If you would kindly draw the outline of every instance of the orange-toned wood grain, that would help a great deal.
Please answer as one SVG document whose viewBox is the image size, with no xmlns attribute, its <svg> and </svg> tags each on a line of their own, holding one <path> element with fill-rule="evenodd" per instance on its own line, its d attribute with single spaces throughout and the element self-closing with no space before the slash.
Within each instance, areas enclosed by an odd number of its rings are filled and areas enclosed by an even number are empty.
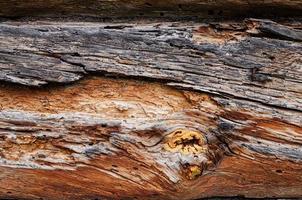
<svg viewBox="0 0 302 200">
<path fill-rule="evenodd" d="M 249 110 L 238 107 L 234 108 L 220 104 L 214 97 L 206 94 L 175 89 L 158 83 L 98 77 L 90 77 L 68 86 L 53 86 L 36 89 L 13 85 L 1 84 L 0 91 L 1 112 L 0 119 L 0 153 L 1 157 L 0 168 L 0 198 L 49 199 L 191 199 L 215 196 L 276 197 L 302 197 L 302 184 L 301 157 L 302 127 L 288 121 L 269 116 L 268 111 L 261 113 L 254 109 Z M 188 151 L 166 149 L 165 147 L 174 137 L 174 130 L 181 130 L 176 137 L 183 137 L 183 141 L 175 143 Z M 205 144 L 186 137 L 186 131 L 193 131 L 206 139 Z M 189 150 L 197 144 L 207 151 Z"/>
</svg>

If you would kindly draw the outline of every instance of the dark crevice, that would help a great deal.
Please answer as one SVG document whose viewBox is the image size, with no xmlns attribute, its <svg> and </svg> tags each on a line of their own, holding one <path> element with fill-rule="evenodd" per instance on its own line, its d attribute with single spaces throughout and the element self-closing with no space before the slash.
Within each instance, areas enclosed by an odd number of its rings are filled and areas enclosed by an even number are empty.
<svg viewBox="0 0 302 200">
<path fill-rule="evenodd" d="M 114 29 L 121 30 L 127 28 L 133 28 L 133 26 L 127 25 L 109 25 L 102 28 L 107 29 Z"/>
<path fill-rule="evenodd" d="M 227 137 L 227 135 L 223 134 L 223 132 L 213 130 L 212 132 L 216 137 L 221 144 L 225 147 L 227 151 L 224 151 L 224 154 L 227 155 L 231 156 L 235 155 L 239 155 L 233 151 L 226 140 L 225 137 Z"/>
<path fill-rule="evenodd" d="M 208 15 L 214 15 L 215 11 L 214 13 L 214 10 L 208 10 Z"/>
<path fill-rule="evenodd" d="M 147 5 L 145 6 L 152 7 L 152 4 L 148 2 L 144 4 Z"/>
</svg>

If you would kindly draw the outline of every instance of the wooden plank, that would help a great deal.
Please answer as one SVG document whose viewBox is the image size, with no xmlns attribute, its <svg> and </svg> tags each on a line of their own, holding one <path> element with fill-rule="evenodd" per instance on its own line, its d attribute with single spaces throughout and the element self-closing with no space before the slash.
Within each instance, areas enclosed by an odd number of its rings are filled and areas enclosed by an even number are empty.
<svg viewBox="0 0 302 200">
<path fill-rule="evenodd" d="M 157 0 L 129 0 L 125 1 L 121 0 L 112 0 L 108 1 L 100 0 L 88 0 L 84 1 L 80 0 L 25 0 L 9 0 L 11 1 L 1 0 L 0 3 L 0 16 L 7 17 L 50 16 L 54 17 L 65 16 L 88 16 L 104 18 L 135 17 L 170 18 L 213 18 L 247 16 L 268 16 L 272 17 L 279 16 L 301 16 L 302 4 L 301 0 L 255 0 L 251 1 L 245 0 L 217 0 L 213 1 L 205 0 L 180 0 L 176 1 L 170 0 L 161 1 Z"/>
<path fill-rule="evenodd" d="M 217 95 L 226 96 L 254 101 L 264 104 L 302 111 L 301 84 L 302 80 L 301 63 L 302 38 L 300 30 L 285 26 L 269 21 L 250 20 L 242 24 L 229 24 L 225 27 L 217 25 L 209 26 L 205 24 L 177 25 L 172 23 L 164 24 L 159 28 L 156 24 L 144 25 L 113 25 L 93 23 L 89 25 L 60 24 L 42 25 L 21 24 L 16 25 L 0 24 L 0 47 L 1 65 L 0 80 L 19 83 L 32 86 L 37 86 L 49 83 L 66 83 L 73 82 L 89 74 L 99 73 L 155 79 L 163 81 L 168 85 L 192 89 Z M 264 34 L 263 38 L 258 36 Z"/>
<path fill-rule="evenodd" d="M 1 111 L 0 116 L 1 156 L 0 169 L 1 173 L 0 188 L 0 198 L 35 199 L 121 199 L 125 198 L 152 199 L 194 199 L 203 197 L 224 196 L 266 197 L 302 197 L 301 156 L 302 132 L 301 123 L 296 125 L 287 119 L 281 120 L 285 115 L 277 114 L 280 110 L 259 105 L 249 106 L 243 102 L 239 104 L 230 99 L 224 99 L 225 105 L 220 104 L 212 97 L 205 94 L 174 89 L 159 83 L 92 77 L 69 87 L 52 87 L 37 89 L 5 85 L 0 88 Z M 299 121 L 302 115 L 293 111 L 287 111 Z M 259 108 L 260 112 L 253 108 Z M 241 104 L 249 108 L 244 108 Z"/>
</svg>

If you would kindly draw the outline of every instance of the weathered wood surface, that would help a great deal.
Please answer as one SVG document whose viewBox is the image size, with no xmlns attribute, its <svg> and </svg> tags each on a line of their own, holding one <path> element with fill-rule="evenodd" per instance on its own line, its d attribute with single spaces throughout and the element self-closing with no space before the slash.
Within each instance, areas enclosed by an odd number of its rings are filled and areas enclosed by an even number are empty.
<svg viewBox="0 0 302 200">
<path fill-rule="evenodd" d="M 0 88 L 0 177 L 0 197 L 36 199 L 127 199 L 192 199 L 217 196 L 274 197 L 302 197 L 302 67 L 301 52 L 302 48 L 301 23 L 295 22 L 280 24 L 270 21 L 250 19 L 243 22 L 200 24 L 195 23 L 129 24 L 72 23 L 37 22 L 27 23 L 8 22 L 0 24 L 0 78 L 4 82 Z M 103 76 L 118 76 L 118 79 Z"/>
<path fill-rule="evenodd" d="M 214 0 L 135 0 L 111 0 L 109 1 L 103 0 L 26 0 L 0 0 L 0 16 L 4 17 L 41 16 L 50 16 L 54 17 L 63 16 L 92 16 L 104 18 L 135 17 L 156 17 L 175 18 L 207 18 L 249 16 L 301 16 L 302 4 L 301 0 Z"/>
<path fill-rule="evenodd" d="M 301 74 L 302 31 L 270 21 L 248 20 L 244 23 L 238 24 L 189 25 L 165 24 L 137 25 L 123 24 L 119 25 L 87 24 L 83 25 L 61 24 L 46 25 L 42 24 L 0 24 L 0 47 L 1 65 L 0 80 L 34 86 L 43 85 L 49 83 L 67 83 L 74 82 L 87 75 L 95 73 L 120 75 L 155 79 L 163 81 L 168 85 L 187 88 L 222 96 L 227 96 L 259 102 L 263 104 L 302 111 Z M 302 26 L 298 23 L 297 28 Z"/>
</svg>

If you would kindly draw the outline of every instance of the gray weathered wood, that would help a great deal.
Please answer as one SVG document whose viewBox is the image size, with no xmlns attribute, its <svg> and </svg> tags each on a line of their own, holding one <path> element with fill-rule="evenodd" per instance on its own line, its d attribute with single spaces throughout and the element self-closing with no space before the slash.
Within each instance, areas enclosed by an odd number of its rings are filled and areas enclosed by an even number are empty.
<svg viewBox="0 0 302 200">
<path fill-rule="evenodd" d="M 71 24 L 32 25 L 0 24 L 0 58 L 1 66 L 0 79 L 5 81 L 19 83 L 26 85 L 37 86 L 49 83 L 66 83 L 73 82 L 89 74 L 97 73 L 141 77 L 165 81 L 167 85 L 188 88 L 217 95 L 227 96 L 254 101 L 264 104 L 302 111 L 302 90 L 301 86 L 302 78 L 301 55 L 302 46 L 300 41 L 302 40 L 301 31 L 269 21 L 251 20 L 234 28 L 230 27 L 231 31 L 230 35 L 219 33 L 221 27 L 212 28 L 202 27 L 207 25 L 195 25 L 190 26 L 166 24 L 158 28 L 154 25 L 131 25 L 113 26 L 101 24 L 79 25 Z M 213 35 L 206 35 L 202 29 L 213 31 Z M 215 43 L 215 37 L 223 37 Z"/>
</svg>

